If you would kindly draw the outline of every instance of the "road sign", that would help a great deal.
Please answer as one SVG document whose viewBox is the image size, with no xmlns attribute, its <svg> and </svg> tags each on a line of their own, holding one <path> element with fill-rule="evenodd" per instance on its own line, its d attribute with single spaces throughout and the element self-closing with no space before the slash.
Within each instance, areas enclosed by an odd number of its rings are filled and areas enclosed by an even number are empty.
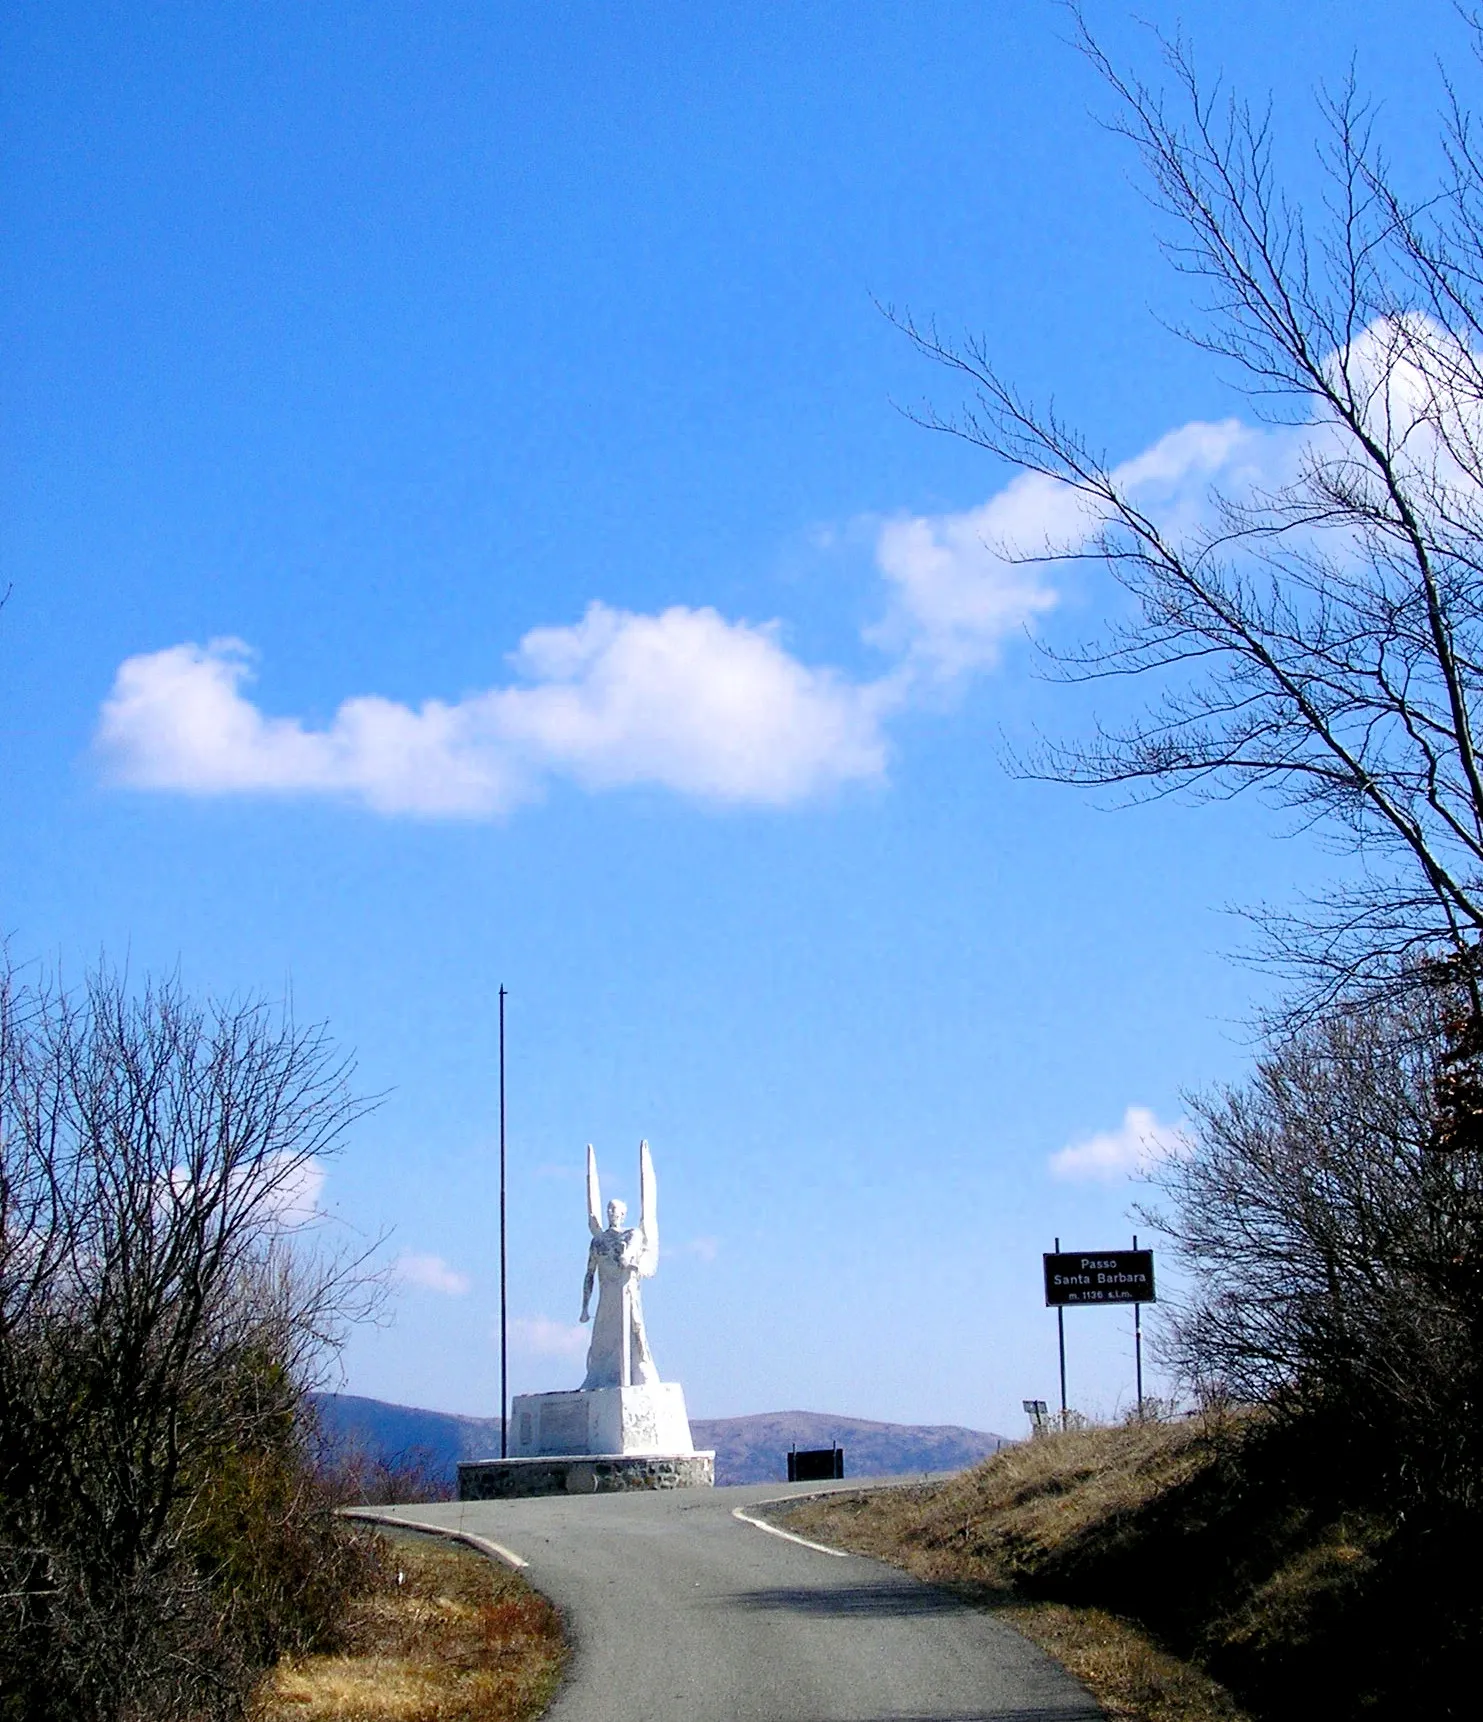
<svg viewBox="0 0 1483 1722">
<path fill-rule="evenodd" d="M 813 1481 L 842 1479 L 844 1475 L 844 1450 L 836 1444 L 829 1449 L 799 1450 L 795 1448 L 787 1454 L 788 1481 Z"/>
<path fill-rule="evenodd" d="M 1047 1307 L 1092 1304 L 1124 1304 L 1156 1301 L 1152 1250 L 1136 1250 L 1068 1253 L 1048 1253 L 1044 1254 L 1045 1300 Z"/>
</svg>

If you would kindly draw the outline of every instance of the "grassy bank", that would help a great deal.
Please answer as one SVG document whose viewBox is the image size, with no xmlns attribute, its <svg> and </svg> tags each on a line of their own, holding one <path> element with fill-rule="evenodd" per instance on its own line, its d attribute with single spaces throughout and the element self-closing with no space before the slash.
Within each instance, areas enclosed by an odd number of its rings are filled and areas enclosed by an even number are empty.
<svg viewBox="0 0 1483 1722">
<path fill-rule="evenodd" d="M 1311 1431 L 1282 1430 L 1259 1416 L 1227 1416 L 1056 1433 L 1006 1450 L 979 1467 L 940 1483 L 808 1501 L 789 1511 L 784 1522 L 804 1534 L 883 1559 L 1012 1613 L 1016 1624 L 1066 1663 L 1116 1716 L 1148 1722 L 1207 1722 L 1246 1714 L 1272 1722 L 1312 1718 L 1472 1715 L 1464 1682 L 1483 1641 L 1483 1615 L 1471 1566 L 1452 1567 L 1451 1532 L 1402 1523 L 1363 1498 L 1341 1452 Z"/>
<path fill-rule="evenodd" d="M 396 1532 L 375 1535 L 377 1550 L 371 1582 L 354 1599 L 344 1647 L 339 1654 L 285 1658 L 260 1685 L 249 1712 L 250 1722 L 534 1722 L 551 1701 L 565 1664 L 566 1650 L 559 1620 L 552 1606 L 520 1578 L 471 1550 L 436 1538 Z"/>
</svg>

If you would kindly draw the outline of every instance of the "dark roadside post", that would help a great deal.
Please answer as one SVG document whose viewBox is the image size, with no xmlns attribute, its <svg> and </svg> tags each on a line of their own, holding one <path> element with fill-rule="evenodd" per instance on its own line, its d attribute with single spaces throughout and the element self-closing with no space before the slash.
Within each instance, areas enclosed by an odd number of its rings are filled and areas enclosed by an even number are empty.
<svg viewBox="0 0 1483 1722">
<path fill-rule="evenodd" d="M 1067 1403 L 1066 1370 L 1064 1335 L 1064 1315 L 1062 1306 L 1057 1304 L 1060 1403 L 1060 1418 L 1062 1431 L 1065 1431 L 1067 1424 Z M 1055 1252 L 1060 1253 L 1060 1240 L 1058 1236 L 1054 1239 Z"/>
<path fill-rule="evenodd" d="M 790 1482 L 839 1480 L 844 1477 L 844 1449 L 836 1442 L 828 1449 L 797 1449 L 796 1442 L 787 1456 L 787 1477 Z"/>
</svg>

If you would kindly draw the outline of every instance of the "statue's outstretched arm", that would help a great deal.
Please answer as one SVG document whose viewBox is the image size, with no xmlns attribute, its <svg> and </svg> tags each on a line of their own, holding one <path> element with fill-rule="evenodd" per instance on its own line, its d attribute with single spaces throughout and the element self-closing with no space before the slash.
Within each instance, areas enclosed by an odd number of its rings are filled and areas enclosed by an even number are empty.
<svg viewBox="0 0 1483 1722">
<path fill-rule="evenodd" d="M 589 1320 L 589 1304 L 595 1281 L 598 1254 L 595 1243 L 589 1247 L 589 1255 L 584 1283 L 580 1321 L 584 1323 Z"/>
<path fill-rule="evenodd" d="M 592 1144 L 587 1144 L 587 1174 L 586 1178 L 589 1227 L 594 1238 L 601 1234 L 604 1229 L 600 1188 L 595 1154 Z"/>
<path fill-rule="evenodd" d="M 639 1273 L 646 1278 L 652 1276 L 657 1270 L 659 1252 L 659 1239 L 657 1215 L 657 1184 L 649 1147 L 646 1140 L 640 1143 L 640 1229 L 643 1241 L 638 1267 Z"/>
</svg>

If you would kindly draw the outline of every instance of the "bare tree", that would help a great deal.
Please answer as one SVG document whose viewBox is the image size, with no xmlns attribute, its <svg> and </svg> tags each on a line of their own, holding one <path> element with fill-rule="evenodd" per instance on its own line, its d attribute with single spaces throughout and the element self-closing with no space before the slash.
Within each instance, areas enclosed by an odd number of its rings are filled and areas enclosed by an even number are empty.
<svg viewBox="0 0 1483 1722">
<path fill-rule="evenodd" d="M 1116 128 L 1136 145 L 1171 233 L 1166 254 L 1202 296 L 1189 340 L 1235 366 L 1263 415 L 1290 424 L 1290 467 L 1268 484 L 1209 495 L 1200 525 L 1175 524 L 1053 410 L 1038 410 L 996 367 L 984 340 L 954 345 L 907 317 L 897 319 L 920 349 L 970 385 L 970 398 L 958 413 L 923 412 L 922 421 L 1065 486 L 1084 530 L 1046 546 L 1045 555 L 1102 562 L 1133 598 L 1131 619 L 1080 650 L 1050 653 L 1054 673 L 1074 681 L 1136 676 L 1159 684 L 1143 718 L 1080 741 L 1047 745 L 1022 767 L 1066 782 L 1124 786 L 1135 796 L 1185 791 L 1219 797 L 1258 787 L 1352 844 L 1362 863 L 1318 905 L 1268 924 L 1283 954 L 1301 968 L 1304 1007 L 1392 985 L 1422 957 L 1450 951 L 1470 978 L 1483 925 L 1483 771 L 1478 736 L 1483 650 L 1483 164 L 1465 106 L 1454 91 L 1444 118 L 1445 179 L 1420 200 L 1402 195 L 1375 143 L 1368 113 L 1351 84 L 1327 103 L 1329 198 L 1316 212 L 1294 206 L 1274 172 L 1270 115 L 1204 89 L 1182 44 L 1165 44 L 1173 95 L 1120 72 L 1082 26 L 1082 46 L 1118 101 Z"/>
<path fill-rule="evenodd" d="M 319 1164 L 366 1108 L 347 1088 L 349 1070 L 319 1028 L 302 1028 L 256 1003 L 198 1007 L 172 982 L 132 994 L 118 977 L 102 972 L 78 995 L 0 980 L 0 1645 L 9 1689 L 27 1717 L 180 1716 L 231 1712 L 260 1660 L 294 1632 L 293 1609 L 336 1563 L 334 1537 L 307 1497 L 299 1447 L 302 1394 L 345 1320 L 363 1311 L 374 1290 L 360 1260 L 327 1253 L 306 1236 Z M 305 1595 L 268 1597 L 286 1584 Z"/>
</svg>

